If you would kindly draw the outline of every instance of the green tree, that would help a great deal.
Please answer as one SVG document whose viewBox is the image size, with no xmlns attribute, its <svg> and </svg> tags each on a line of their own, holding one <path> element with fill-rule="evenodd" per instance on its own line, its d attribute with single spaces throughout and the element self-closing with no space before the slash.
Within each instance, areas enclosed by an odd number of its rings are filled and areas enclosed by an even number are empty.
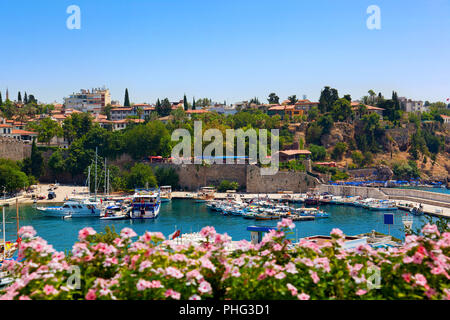
<svg viewBox="0 0 450 320">
<path fill-rule="evenodd" d="M 104 115 L 106 115 L 107 119 L 107 120 L 111 120 L 111 111 L 112 107 L 111 104 L 107 104 L 109 105 L 106 105 L 103 109 L 101 113 Z"/>
<path fill-rule="evenodd" d="M 28 103 L 28 97 L 26 91 L 24 94 L 24 101 L 23 101 L 26 106 Z"/>
<path fill-rule="evenodd" d="M 270 93 L 269 96 L 268 100 L 269 104 L 279 104 L 279 97 L 274 93 Z"/>
<path fill-rule="evenodd" d="M 296 95 L 293 95 L 288 97 L 289 103 L 291 105 L 295 105 L 296 101 L 297 103 L 297 99 Z"/>
<path fill-rule="evenodd" d="M 159 108 L 157 105 L 156 110 L 157 114 L 158 113 L 160 117 L 164 117 L 170 115 L 172 109 L 170 101 L 166 98 L 162 101 L 162 102 Z"/>
<path fill-rule="evenodd" d="M 49 159 L 48 164 L 48 166 L 54 175 L 55 176 L 59 175 L 65 171 L 65 164 L 61 150 L 58 149 L 57 151 L 53 152 Z"/>
<path fill-rule="evenodd" d="M 189 107 L 188 104 L 186 95 L 184 95 L 183 104 L 185 112 L 186 111 L 187 111 Z"/>
<path fill-rule="evenodd" d="M 344 142 L 338 142 L 335 146 L 332 152 L 331 157 L 335 160 L 339 161 L 342 160 L 344 153 L 347 151 L 348 147 L 346 143 Z"/>
<path fill-rule="evenodd" d="M 19 90 L 18 95 L 18 100 L 17 100 L 20 104 L 22 101 L 21 92 Z"/>
<path fill-rule="evenodd" d="M 346 121 L 352 118 L 354 114 L 351 105 L 350 101 L 344 98 L 343 98 L 336 100 L 333 105 L 331 110 L 334 121 Z"/>
<path fill-rule="evenodd" d="M 193 96 L 193 99 L 192 110 L 196 110 L 195 96 L 194 98 Z"/>
<path fill-rule="evenodd" d="M 44 167 L 44 160 L 41 152 L 38 150 L 35 139 L 33 139 L 32 147 L 31 152 L 31 166 L 30 170 L 32 175 L 38 179 L 40 177 Z"/>
<path fill-rule="evenodd" d="M 175 169 L 173 168 L 156 167 L 155 170 L 155 175 L 159 186 L 171 186 L 174 188 L 178 187 L 179 183 L 179 176 Z"/>
<path fill-rule="evenodd" d="M 314 120 L 317 120 L 319 116 L 320 111 L 319 111 L 318 107 L 313 107 L 308 111 L 307 120 L 310 122 Z"/>
<path fill-rule="evenodd" d="M 125 107 L 129 107 L 130 105 L 130 103 L 128 90 L 126 87 L 125 93 L 124 104 Z"/>
<path fill-rule="evenodd" d="M 311 159 L 314 161 L 324 161 L 327 155 L 326 149 L 322 146 L 312 144 L 310 145 L 309 146 L 309 150 L 311 153 Z"/>
<path fill-rule="evenodd" d="M 14 162 L 3 159 L 0 159 L 0 186 L 2 189 L 0 192 L 6 191 L 9 192 L 16 192 L 20 190 L 25 187 L 29 186 L 29 180 L 26 174 L 20 170 L 18 166 Z"/>
<path fill-rule="evenodd" d="M 309 124 L 307 130 L 305 139 L 306 139 L 307 144 L 312 144 L 310 143 L 316 144 L 320 144 L 322 133 L 323 135 L 323 128 L 316 122 L 314 122 Z"/>
<path fill-rule="evenodd" d="M 339 98 L 337 90 L 328 86 L 326 86 L 321 92 L 321 94 L 319 100 L 319 110 L 323 113 L 325 113 L 331 111 L 334 104 Z"/>
<path fill-rule="evenodd" d="M 53 138 L 53 137 L 58 136 L 63 136 L 63 129 L 59 126 L 58 122 L 55 121 L 50 118 L 45 118 L 41 120 L 40 120 L 38 124 L 30 125 L 30 128 L 37 131 L 38 133 L 38 141 L 40 142 L 49 144 Z"/>
<path fill-rule="evenodd" d="M 151 121 L 144 125 L 138 125 L 125 132 L 123 137 L 125 149 L 134 159 L 142 159 L 148 156 L 158 156 L 169 157 L 171 152 L 171 136 L 163 123 L 159 121 Z"/>
<path fill-rule="evenodd" d="M 127 185 L 128 189 L 141 188 L 147 187 L 151 188 L 153 187 L 157 187 L 157 181 L 153 171 L 150 166 L 140 163 L 139 163 L 132 167 L 130 173 L 127 178 Z"/>
<path fill-rule="evenodd" d="M 364 162 L 364 158 L 363 154 L 359 151 L 356 151 L 352 152 L 351 156 L 353 163 L 359 167 L 362 167 Z"/>
</svg>

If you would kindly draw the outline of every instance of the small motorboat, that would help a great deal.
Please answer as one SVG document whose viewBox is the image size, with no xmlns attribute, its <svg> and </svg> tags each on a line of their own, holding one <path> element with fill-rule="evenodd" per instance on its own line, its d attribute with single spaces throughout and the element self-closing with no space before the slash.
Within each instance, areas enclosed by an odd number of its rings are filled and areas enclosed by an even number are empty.
<svg viewBox="0 0 450 320">
<path fill-rule="evenodd" d="M 127 207 L 112 206 L 108 206 L 104 211 L 100 219 L 101 220 L 122 220 L 129 219 L 129 212 L 131 208 Z"/>
</svg>

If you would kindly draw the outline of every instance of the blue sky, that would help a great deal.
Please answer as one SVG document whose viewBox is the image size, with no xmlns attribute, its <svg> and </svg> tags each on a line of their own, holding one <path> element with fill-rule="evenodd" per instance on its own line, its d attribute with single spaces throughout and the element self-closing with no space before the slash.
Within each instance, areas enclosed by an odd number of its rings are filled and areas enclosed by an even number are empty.
<svg viewBox="0 0 450 320">
<path fill-rule="evenodd" d="M 450 0 L 409 1 L 397 0 L 341 0 L 279 1 L 253 0 L 146 0 L 115 1 L 109 0 L 0 0 L 0 88 L 4 99 L 6 86 L 15 99 L 18 90 L 34 94 L 42 102 L 62 101 L 63 97 L 82 88 L 106 86 L 111 89 L 113 99 L 123 102 L 125 88 L 129 89 L 132 102 L 154 102 L 158 98 L 181 99 L 186 92 L 188 99 L 208 97 L 215 101 L 232 103 L 256 96 L 264 103 L 270 92 L 276 92 L 282 100 L 293 94 L 317 100 L 323 87 L 327 85 L 337 88 L 341 96 L 348 93 L 355 99 L 361 98 L 370 88 L 389 97 L 394 89 L 402 96 L 433 101 L 444 100 L 450 96 Z M 73 3 L 81 8 L 81 30 L 66 29 L 66 8 Z M 381 10 L 381 30 L 369 30 L 366 26 L 368 5 L 378 5 Z"/>
</svg>

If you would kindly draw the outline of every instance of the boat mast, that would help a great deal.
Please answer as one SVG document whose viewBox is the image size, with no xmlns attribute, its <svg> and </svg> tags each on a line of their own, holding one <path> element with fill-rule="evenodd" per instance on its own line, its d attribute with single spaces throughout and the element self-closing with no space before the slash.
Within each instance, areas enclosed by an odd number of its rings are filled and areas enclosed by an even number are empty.
<svg viewBox="0 0 450 320">
<path fill-rule="evenodd" d="M 106 188 L 107 190 L 107 176 L 106 178 L 107 174 L 107 160 L 105 156 L 105 161 L 104 176 L 104 194 L 106 198 L 107 193 Z"/>
<path fill-rule="evenodd" d="M 110 171 L 108 168 L 107 181 L 107 193 L 109 197 L 110 187 Z"/>
<path fill-rule="evenodd" d="M 88 168 L 88 198 L 90 195 L 90 178 L 91 164 Z"/>
<path fill-rule="evenodd" d="M 95 189 L 95 203 L 97 200 L 97 152 L 98 148 L 96 147 L 95 165 L 95 187 L 94 185 Z"/>
<path fill-rule="evenodd" d="M 3 261 L 7 260 L 6 259 L 6 238 L 5 221 L 5 208 L 3 204 L 2 208 L 3 222 Z"/>
</svg>

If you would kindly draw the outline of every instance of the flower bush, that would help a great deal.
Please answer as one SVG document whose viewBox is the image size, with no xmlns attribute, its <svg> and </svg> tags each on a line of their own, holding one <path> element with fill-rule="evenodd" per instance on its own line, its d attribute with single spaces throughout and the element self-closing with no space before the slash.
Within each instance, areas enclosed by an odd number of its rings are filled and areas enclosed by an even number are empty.
<svg viewBox="0 0 450 320">
<path fill-rule="evenodd" d="M 260 244 L 254 245 L 246 241 L 240 241 L 236 250 L 230 252 L 225 248 L 231 237 L 219 234 L 211 227 L 204 228 L 200 234 L 208 239 L 197 247 L 176 244 L 172 241 L 166 241 L 161 233 L 146 232 L 135 241 L 136 233 L 127 227 L 120 234 L 106 242 L 101 242 L 92 228 L 85 228 L 79 232 L 79 238 L 68 255 L 56 251 L 30 227 L 22 227 L 20 233 L 22 240 L 19 251 L 19 258 L 22 262 L 6 261 L 3 266 L 16 280 L 0 293 L 0 299 L 137 299 L 181 299 L 185 300 L 216 299 L 277 299 L 281 300 L 296 299 L 302 300 L 313 299 L 450 299 L 449 257 L 450 233 L 441 234 L 435 226 L 428 224 L 422 230 L 424 236 L 408 235 L 402 247 L 376 250 L 367 245 L 349 250 L 343 248 L 344 234 L 336 228 L 331 233 L 331 241 L 321 245 L 308 241 L 302 241 L 294 247 L 287 238 L 293 225 L 291 221 L 285 219 L 278 224 L 278 229 L 267 233 Z M 379 287 L 374 287 L 376 275 L 380 276 Z"/>
</svg>

